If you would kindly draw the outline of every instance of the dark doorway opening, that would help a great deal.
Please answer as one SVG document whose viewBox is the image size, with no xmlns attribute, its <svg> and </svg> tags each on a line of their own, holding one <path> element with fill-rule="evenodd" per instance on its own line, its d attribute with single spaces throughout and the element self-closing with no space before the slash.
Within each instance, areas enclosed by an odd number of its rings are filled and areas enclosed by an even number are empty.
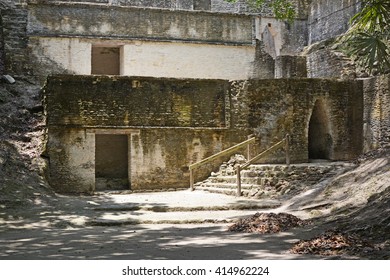
<svg viewBox="0 0 390 280">
<path fill-rule="evenodd" d="M 127 135 L 97 134 L 95 136 L 95 173 L 96 185 L 95 189 L 98 191 L 105 190 L 116 190 L 129 189 L 129 181 L 128 177 L 129 172 L 128 137 Z"/>
<path fill-rule="evenodd" d="M 326 111 L 325 106 L 322 100 L 317 100 L 314 106 L 310 120 L 309 124 L 308 137 L 308 145 L 309 159 L 324 159 L 329 160 L 331 155 L 332 143 L 332 139 L 329 128 L 329 119 Z"/>
<path fill-rule="evenodd" d="M 112 47 L 92 46 L 92 52 L 91 63 L 92 61 L 91 70 L 91 74 L 112 75 L 120 75 L 120 47 Z"/>
</svg>

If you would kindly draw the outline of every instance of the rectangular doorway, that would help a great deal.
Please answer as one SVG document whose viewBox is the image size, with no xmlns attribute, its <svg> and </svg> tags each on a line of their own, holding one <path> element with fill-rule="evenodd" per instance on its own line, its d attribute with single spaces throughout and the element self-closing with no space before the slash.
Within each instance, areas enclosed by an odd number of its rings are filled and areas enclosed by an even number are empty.
<svg viewBox="0 0 390 280">
<path fill-rule="evenodd" d="M 96 46 L 92 46 L 91 69 L 91 74 L 104 75 L 120 75 L 120 47 L 112 47 Z"/>
<path fill-rule="evenodd" d="M 130 189 L 129 180 L 129 160 L 128 135 L 122 134 L 95 134 L 95 176 L 96 184 L 95 188 L 97 191 L 110 190 L 121 190 Z"/>
</svg>

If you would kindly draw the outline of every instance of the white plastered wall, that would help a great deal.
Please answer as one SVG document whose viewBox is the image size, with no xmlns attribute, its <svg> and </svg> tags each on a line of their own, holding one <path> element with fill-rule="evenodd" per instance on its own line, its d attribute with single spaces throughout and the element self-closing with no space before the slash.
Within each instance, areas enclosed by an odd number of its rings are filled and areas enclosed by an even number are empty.
<svg viewBox="0 0 390 280">
<path fill-rule="evenodd" d="M 36 46 L 33 47 L 33 52 L 38 59 L 45 60 L 49 59 L 54 62 L 61 67 L 73 73 L 78 74 L 91 74 L 91 43 L 83 41 L 77 38 L 54 38 L 40 37 Z"/>
<path fill-rule="evenodd" d="M 121 46 L 121 75 L 130 76 L 142 76 L 176 78 L 222 79 L 246 79 L 252 77 L 253 69 L 253 63 L 255 59 L 255 46 L 233 46 L 205 44 L 172 42 L 126 41 L 94 40 L 90 39 L 68 38 L 58 38 L 40 37 L 37 41 L 36 45 L 32 46 L 34 54 L 41 59 L 48 59 L 74 74 L 87 75 L 91 74 L 91 45 L 108 46 Z"/>
<path fill-rule="evenodd" d="M 252 71 L 252 67 L 255 57 L 255 47 L 251 46 L 233 46 L 213 45 L 182 43 L 146 42 L 136 41 L 123 46 L 123 75 L 130 76 L 144 76 L 163 77 L 186 78 L 221 79 L 245 79 L 251 77 Z"/>
</svg>

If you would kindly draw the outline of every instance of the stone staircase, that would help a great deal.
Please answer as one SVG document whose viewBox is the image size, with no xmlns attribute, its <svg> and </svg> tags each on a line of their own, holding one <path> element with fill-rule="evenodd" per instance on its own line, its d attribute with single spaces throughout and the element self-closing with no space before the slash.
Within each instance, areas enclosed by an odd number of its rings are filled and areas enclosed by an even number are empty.
<svg viewBox="0 0 390 280">
<path fill-rule="evenodd" d="M 281 164 L 256 164 L 252 165 L 246 170 L 241 171 L 241 190 L 243 196 L 260 199 L 261 198 L 275 198 L 285 194 L 294 195 L 309 187 L 314 185 L 341 172 L 352 165 L 350 163 L 342 162 L 317 162 L 315 163 L 293 164 L 289 166 Z M 221 164 L 220 171 L 211 174 L 211 176 L 204 181 L 195 184 L 195 189 L 214 193 L 218 193 L 230 195 L 237 195 L 237 178 L 234 165 L 227 163 Z"/>
</svg>

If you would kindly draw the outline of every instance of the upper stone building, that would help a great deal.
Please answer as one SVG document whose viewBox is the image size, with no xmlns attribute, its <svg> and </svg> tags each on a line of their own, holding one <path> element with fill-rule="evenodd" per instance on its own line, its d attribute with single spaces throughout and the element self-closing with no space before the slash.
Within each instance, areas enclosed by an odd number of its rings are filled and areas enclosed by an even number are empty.
<svg viewBox="0 0 390 280">
<path fill-rule="evenodd" d="M 47 75 L 55 73 L 84 74 L 113 74 L 157 77 L 223 79 L 229 80 L 255 78 L 292 77 L 306 76 L 313 77 L 340 77 L 346 63 L 326 48 L 310 49 L 304 57 L 300 56 L 305 47 L 341 34 L 347 30 L 350 17 L 358 10 L 360 1 L 354 0 L 343 1 L 305 0 L 296 0 L 297 18 L 292 23 L 276 20 L 267 7 L 260 11 L 254 10 L 241 0 L 234 4 L 219 0 L 171 0 L 153 1 L 131 0 L 69 0 L 65 1 L 49 0 L 2 0 L 1 17 L 4 36 L 2 48 L 7 55 L 6 66 L 8 74 L 28 74 L 38 77 L 43 82 Z"/>
</svg>

